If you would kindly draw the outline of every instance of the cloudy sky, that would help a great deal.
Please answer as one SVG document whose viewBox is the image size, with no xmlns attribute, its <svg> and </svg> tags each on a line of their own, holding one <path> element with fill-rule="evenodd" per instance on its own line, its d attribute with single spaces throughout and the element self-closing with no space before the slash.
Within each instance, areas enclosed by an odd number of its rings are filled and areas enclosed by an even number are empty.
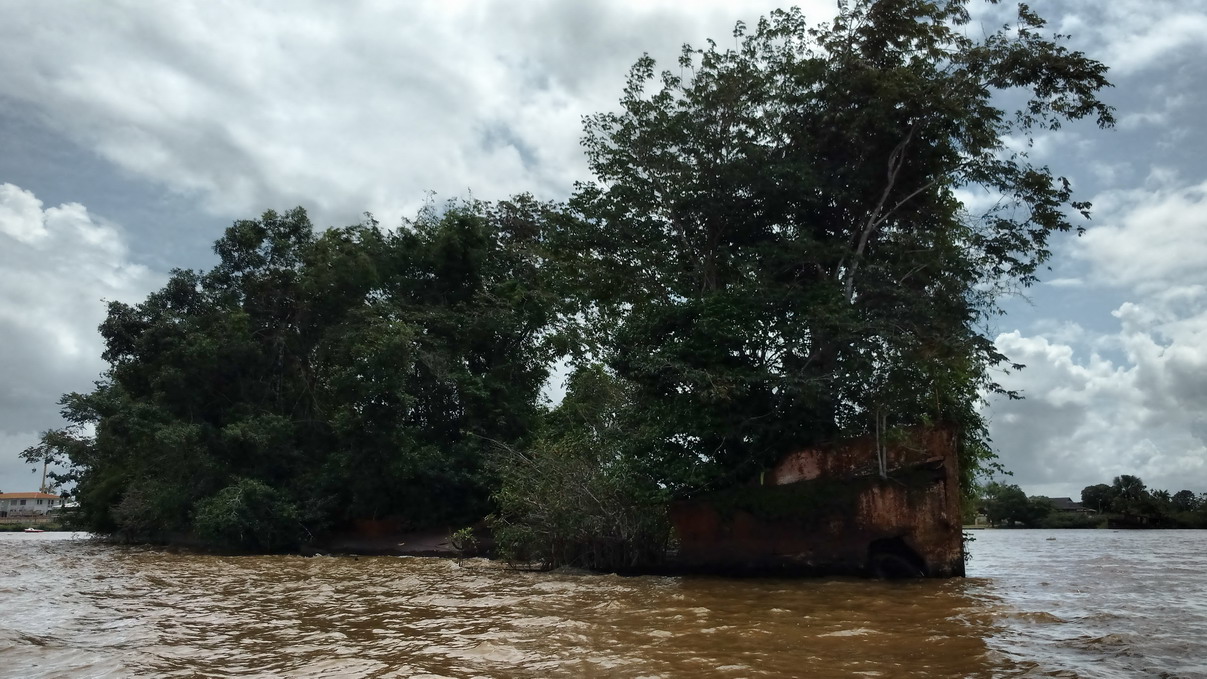
<svg viewBox="0 0 1207 679">
<path fill-rule="evenodd" d="M 103 300 L 137 301 L 164 282 L 168 269 L 212 266 L 211 243 L 232 220 L 301 204 L 321 226 L 355 223 L 366 209 L 390 224 L 422 204 L 427 193 L 496 199 L 521 191 L 562 199 L 588 171 L 578 143 L 583 115 L 615 107 L 628 66 L 644 51 L 671 65 L 680 44 L 712 37 L 725 47 L 736 19 L 755 20 L 777 4 L 755 0 L 520 2 L 477 0 L 415 2 L 73 1 L 2 0 L 5 17 L 0 29 L 0 490 L 34 490 L 39 478 L 16 457 L 42 430 L 58 426 L 57 395 L 89 388 L 103 369 L 96 327 L 103 317 Z M 1112 132 L 1078 124 L 1036 140 L 1032 156 L 1071 178 L 1080 196 L 1094 201 L 1094 219 L 1084 237 L 1062 239 L 1044 283 L 1007 302 L 1008 313 L 991 331 L 1002 351 L 1029 368 L 1001 378 L 1027 400 L 991 405 L 992 433 L 1013 480 L 1030 493 L 1077 497 L 1082 487 L 1130 472 L 1158 489 L 1207 491 L 1207 150 L 1201 117 L 1207 106 L 1207 0 L 1034 0 L 1030 4 L 1077 48 L 1110 65 L 1119 124 Z M 835 5 L 830 0 L 801 4 L 812 19 L 830 19 Z M 1006 5 L 977 14 L 987 27 L 1001 24 Z"/>
</svg>

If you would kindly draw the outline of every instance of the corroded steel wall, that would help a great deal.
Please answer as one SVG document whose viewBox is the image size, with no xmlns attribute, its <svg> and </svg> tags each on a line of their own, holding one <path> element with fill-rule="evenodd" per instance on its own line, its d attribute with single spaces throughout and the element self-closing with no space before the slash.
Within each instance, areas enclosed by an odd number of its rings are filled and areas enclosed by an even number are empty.
<svg viewBox="0 0 1207 679">
<path fill-rule="evenodd" d="M 880 478 L 875 439 L 865 437 L 827 448 L 803 450 L 783 458 L 772 470 L 745 487 L 675 503 L 670 510 L 679 545 L 674 561 L 680 568 L 736 573 L 861 573 L 944 577 L 964 575 L 958 465 L 954 433 L 943 429 L 913 430 L 886 442 L 888 479 Z"/>
</svg>

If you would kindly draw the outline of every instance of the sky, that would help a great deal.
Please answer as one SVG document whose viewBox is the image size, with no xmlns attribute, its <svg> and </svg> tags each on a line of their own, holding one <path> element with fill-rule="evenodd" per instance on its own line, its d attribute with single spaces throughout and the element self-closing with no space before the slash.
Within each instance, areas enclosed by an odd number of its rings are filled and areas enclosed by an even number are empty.
<svg viewBox="0 0 1207 679">
<path fill-rule="evenodd" d="M 175 1 L 1 0 L 6 11 L 0 26 L 0 475 L 0 491 L 35 491 L 40 476 L 17 457 L 43 430 L 61 426 L 56 401 L 64 392 L 89 390 L 105 369 L 97 330 L 107 299 L 136 303 L 164 283 L 171 268 L 209 268 L 216 261 L 209 246 L 232 221 L 302 204 L 321 227 L 357 223 L 366 210 L 388 225 L 414 213 L 429 197 L 499 199 L 523 191 L 558 200 L 589 175 L 580 143 L 582 116 L 616 108 L 626 71 L 644 51 L 671 67 L 683 42 L 731 44 L 734 21 L 752 22 L 778 5 L 756 0 L 583 0 L 360 2 Z M 1027 493 L 1078 498 L 1082 487 L 1134 473 L 1155 489 L 1207 491 L 1207 144 L 1201 114 L 1207 107 L 1207 0 L 1034 0 L 1028 3 L 1076 48 L 1107 64 L 1115 87 L 1104 94 L 1119 120 L 1113 131 L 1077 123 L 1035 138 L 1031 158 L 1070 178 L 1078 196 L 1095 204 L 1085 235 L 1059 238 L 1042 283 L 1003 303 L 1007 313 L 986 329 L 1001 351 L 1027 368 L 998 378 L 1026 399 L 991 402 L 985 410 L 1001 461 Z M 974 33 L 1001 25 L 1013 7 L 1007 2 L 992 8 L 974 3 Z M 799 3 L 810 19 L 828 21 L 836 6 L 831 0 Z"/>
</svg>

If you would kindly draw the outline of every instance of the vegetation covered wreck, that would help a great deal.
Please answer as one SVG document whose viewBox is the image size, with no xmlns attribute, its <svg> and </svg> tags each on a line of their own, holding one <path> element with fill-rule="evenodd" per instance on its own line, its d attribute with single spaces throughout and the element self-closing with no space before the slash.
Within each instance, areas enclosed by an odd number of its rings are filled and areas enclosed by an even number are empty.
<svg viewBox="0 0 1207 679">
<path fill-rule="evenodd" d="M 914 550 L 928 575 L 959 573 L 957 550 L 937 546 L 957 513 L 952 502 L 992 457 L 979 402 L 997 390 L 993 371 L 1010 366 L 986 331 L 1001 292 L 1035 283 L 1055 234 L 1076 230 L 1090 207 L 1074 198 L 1069 182 L 1027 158 L 1029 139 L 1076 119 L 1111 125 L 1111 110 L 1098 99 L 1106 67 L 1066 48 L 1024 4 L 1010 24 L 987 33 L 971 19 L 967 0 L 851 0 L 830 23 L 810 24 L 799 10 L 777 11 L 752 26 L 737 25 L 731 49 L 684 47 L 677 67 L 660 72 L 648 55 L 635 62 L 616 110 L 587 117 L 584 146 L 592 174 L 563 205 L 530 198 L 433 206 L 392 230 L 373 221 L 317 234 L 302 209 L 236 222 L 214 246 L 219 262 L 211 271 L 175 271 L 165 287 L 137 305 L 113 302 L 101 329 L 109 368 L 92 392 L 63 397 L 67 429 L 47 433 L 26 455 L 67 461 L 84 529 L 142 541 L 187 534 L 234 549 L 285 550 L 369 518 L 422 527 L 474 524 L 489 514 L 504 552 L 546 564 L 612 569 L 648 567 L 666 561 L 673 505 L 686 559 L 709 563 L 707 541 L 730 540 L 735 560 L 774 562 L 741 552 L 758 548 L 824 569 L 868 562 L 843 542 L 828 557 L 819 538 L 851 531 L 875 553 Z M 939 424 L 954 433 L 917 464 L 889 440 L 872 474 L 821 475 L 866 454 L 866 437 Z M 556 409 L 545 406 L 540 393 L 558 360 L 571 365 L 568 395 Z M 794 493 L 793 510 L 760 518 L 751 506 Z M 986 209 L 974 211 L 960 199 L 971 192 L 993 196 Z M 785 463 L 820 472 L 792 483 Z M 804 496 L 835 498 L 803 516 Z M 936 476 L 912 490 L 900 477 Z M 763 475 L 757 501 L 743 484 Z M 826 446 L 862 436 L 853 449 Z"/>
</svg>

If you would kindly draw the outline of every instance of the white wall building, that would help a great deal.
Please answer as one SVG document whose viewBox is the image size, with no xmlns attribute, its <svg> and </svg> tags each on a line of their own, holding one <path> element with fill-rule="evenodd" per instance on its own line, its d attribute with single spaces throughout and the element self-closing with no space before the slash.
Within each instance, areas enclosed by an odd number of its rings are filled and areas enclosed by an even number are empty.
<svg viewBox="0 0 1207 679">
<path fill-rule="evenodd" d="M 39 492 L 26 492 L 22 493 L 0 493 L 0 518 L 14 517 L 41 516 L 46 514 L 53 509 L 61 509 L 64 505 L 64 499 L 56 495 Z"/>
</svg>

